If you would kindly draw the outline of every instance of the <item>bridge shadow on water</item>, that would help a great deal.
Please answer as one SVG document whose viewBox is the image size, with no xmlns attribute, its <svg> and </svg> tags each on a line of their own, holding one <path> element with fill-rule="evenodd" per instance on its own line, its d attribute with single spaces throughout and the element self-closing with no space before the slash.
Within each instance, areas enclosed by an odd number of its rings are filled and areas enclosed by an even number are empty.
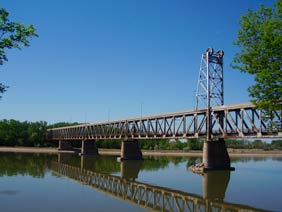
<svg viewBox="0 0 282 212">
<path fill-rule="evenodd" d="M 144 161 L 126 161 L 119 163 L 112 163 L 114 158 L 108 157 L 92 157 L 82 156 L 79 160 L 71 154 L 58 154 L 58 160 L 50 163 L 49 168 L 53 173 L 60 176 L 69 178 L 79 183 L 87 185 L 94 189 L 124 201 L 126 201 L 151 211 L 210 211 L 258 211 L 266 211 L 260 209 L 254 208 L 244 205 L 235 204 L 224 202 L 225 195 L 230 179 L 230 171 L 221 171 L 207 172 L 202 174 L 202 182 L 203 196 L 199 195 L 148 184 L 137 181 L 140 170 L 144 168 Z M 148 169 L 154 169 L 154 165 L 149 162 Z M 116 173 L 120 171 L 120 176 L 116 176 L 108 173 Z M 101 163 L 103 163 L 103 168 L 101 168 Z M 104 167 L 108 167 L 105 171 Z"/>
</svg>

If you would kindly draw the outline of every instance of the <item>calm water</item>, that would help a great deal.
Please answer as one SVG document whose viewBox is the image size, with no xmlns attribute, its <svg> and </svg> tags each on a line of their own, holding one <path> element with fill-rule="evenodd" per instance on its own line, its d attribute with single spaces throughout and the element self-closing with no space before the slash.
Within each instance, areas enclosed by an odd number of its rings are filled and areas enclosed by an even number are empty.
<svg viewBox="0 0 282 212">
<path fill-rule="evenodd" d="M 69 154 L 52 155 L 44 154 L 24 154 L 0 153 L 0 203 L 1 211 L 80 211 L 163 211 L 167 210 L 176 211 L 180 210 L 189 211 L 188 207 L 193 211 L 219 211 L 224 207 L 232 211 L 259 211 L 263 210 L 276 211 L 282 211 L 282 158 L 232 158 L 232 165 L 237 169 L 233 172 L 214 172 L 201 175 L 197 175 L 188 170 L 188 166 L 198 160 L 198 158 L 148 157 L 143 161 L 128 162 L 118 163 L 115 157 L 106 156 L 94 157 L 81 157 Z"/>
</svg>

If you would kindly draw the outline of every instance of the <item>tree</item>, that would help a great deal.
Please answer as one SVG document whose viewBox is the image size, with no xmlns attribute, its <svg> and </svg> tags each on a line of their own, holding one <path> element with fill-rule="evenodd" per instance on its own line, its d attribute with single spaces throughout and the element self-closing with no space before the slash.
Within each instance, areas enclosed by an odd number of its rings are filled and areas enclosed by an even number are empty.
<svg viewBox="0 0 282 212">
<path fill-rule="evenodd" d="M 4 8 L 0 8 L 0 65 L 3 65 L 4 61 L 8 61 L 6 54 L 6 49 L 17 49 L 21 50 L 23 48 L 21 47 L 26 47 L 30 45 L 30 41 L 29 41 L 33 36 L 38 37 L 37 33 L 36 35 L 36 30 L 33 25 L 29 24 L 30 25 L 25 25 L 21 23 L 19 23 L 13 22 L 8 19 L 9 13 Z M 8 87 L 1 83 L 0 84 L 0 93 L 1 93 L 5 92 Z"/>
<path fill-rule="evenodd" d="M 282 140 L 274 140 L 271 142 L 271 146 L 275 149 L 277 149 L 282 150 Z"/>
<path fill-rule="evenodd" d="M 244 15 L 241 18 L 239 22 L 240 26 L 238 33 L 238 40 L 234 44 L 240 47 L 240 52 L 236 54 L 231 65 L 234 68 L 247 73 L 254 75 L 256 83 L 248 89 L 252 101 L 259 109 L 274 110 L 282 110 L 282 0 L 277 0 L 273 8 L 267 8 L 263 5 L 256 11 L 250 10 Z"/>
</svg>

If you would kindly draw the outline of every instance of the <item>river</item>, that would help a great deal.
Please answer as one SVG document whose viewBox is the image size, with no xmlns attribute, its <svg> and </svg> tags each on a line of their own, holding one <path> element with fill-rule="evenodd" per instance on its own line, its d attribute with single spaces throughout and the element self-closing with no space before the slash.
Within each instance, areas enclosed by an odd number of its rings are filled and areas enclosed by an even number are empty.
<svg viewBox="0 0 282 212">
<path fill-rule="evenodd" d="M 38 211 L 42 212 L 59 211 L 170 211 L 282 211 L 282 157 L 241 157 L 231 158 L 233 167 L 237 170 L 230 172 L 221 171 L 205 173 L 201 175 L 193 173 L 187 168 L 201 158 L 189 157 L 147 157 L 142 161 L 132 161 L 118 162 L 114 156 L 82 157 L 72 154 L 60 154 L 0 153 L 0 203 L 1 211 L 18 211 L 25 212 Z"/>
</svg>

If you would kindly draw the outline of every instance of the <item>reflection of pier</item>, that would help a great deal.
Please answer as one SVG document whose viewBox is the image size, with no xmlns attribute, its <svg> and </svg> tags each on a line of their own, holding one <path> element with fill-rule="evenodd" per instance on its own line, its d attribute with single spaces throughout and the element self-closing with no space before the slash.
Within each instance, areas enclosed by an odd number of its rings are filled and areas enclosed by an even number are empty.
<svg viewBox="0 0 282 212">
<path fill-rule="evenodd" d="M 90 186 L 95 189 L 108 194 L 116 198 L 130 202 L 149 210 L 162 211 L 226 211 L 243 211 L 247 212 L 256 211 L 265 211 L 242 205 L 227 203 L 223 201 L 225 193 L 230 177 L 229 172 L 226 172 L 222 175 L 213 173 L 210 177 L 208 172 L 203 175 L 203 197 L 197 195 L 184 192 L 156 186 L 129 180 L 126 179 L 135 177 L 124 176 L 124 177 L 113 176 L 96 172 L 56 162 L 52 162 L 50 168 L 54 172 L 59 175 L 72 179 L 76 181 Z M 217 187 L 218 193 L 211 192 L 215 185 L 220 186 Z M 121 171 L 128 170 L 125 163 L 123 168 L 121 164 Z M 136 173 L 138 174 L 139 170 L 132 174 L 137 176 Z M 215 182 L 211 181 L 217 179 Z"/>
</svg>

